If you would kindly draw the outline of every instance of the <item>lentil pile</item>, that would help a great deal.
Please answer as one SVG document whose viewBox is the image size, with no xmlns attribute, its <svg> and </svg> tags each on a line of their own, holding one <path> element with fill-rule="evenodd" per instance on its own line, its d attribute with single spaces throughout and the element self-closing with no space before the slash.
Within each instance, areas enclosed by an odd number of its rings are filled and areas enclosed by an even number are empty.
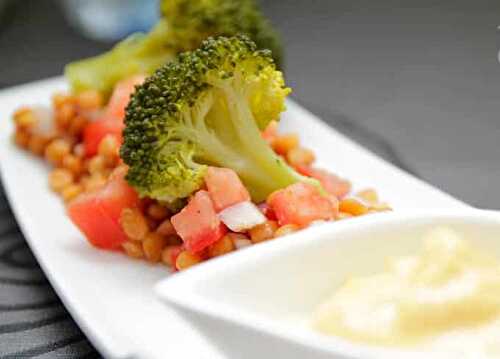
<svg viewBox="0 0 500 359">
<path fill-rule="evenodd" d="M 107 135 L 99 141 L 97 155 L 87 156 L 82 142 L 83 132 L 87 125 L 98 118 L 105 105 L 101 95 L 94 91 L 87 91 L 77 95 L 61 94 L 54 94 L 51 109 L 37 106 L 20 108 L 14 114 L 15 131 L 14 140 L 18 146 L 44 159 L 53 167 L 49 175 L 49 187 L 68 204 L 79 196 L 102 188 L 107 182 L 110 175 L 117 167 L 124 166 L 119 157 L 119 143 L 115 136 Z M 258 206 L 268 220 L 243 233 L 229 232 L 219 240 L 200 253 L 192 253 L 185 249 L 170 220 L 173 214 L 167 207 L 155 200 L 144 198 L 138 208 L 125 208 L 121 213 L 119 222 L 128 239 L 121 245 L 121 250 L 131 258 L 146 260 L 153 263 L 162 263 L 175 270 L 182 270 L 209 259 L 258 243 L 287 235 L 301 229 L 295 224 L 280 225 L 270 209 L 265 203 Z M 335 193 L 338 214 L 335 221 L 382 211 L 391 210 L 388 205 L 380 201 L 375 190 L 368 189 L 352 194 L 350 182 L 320 170 L 311 168 L 315 158 L 313 151 L 300 146 L 298 134 L 278 134 L 276 129 L 277 123 L 272 123 L 262 134 L 276 153 L 280 155 L 293 167 L 303 174 L 319 179 L 325 188 L 329 186 Z"/>
</svg>

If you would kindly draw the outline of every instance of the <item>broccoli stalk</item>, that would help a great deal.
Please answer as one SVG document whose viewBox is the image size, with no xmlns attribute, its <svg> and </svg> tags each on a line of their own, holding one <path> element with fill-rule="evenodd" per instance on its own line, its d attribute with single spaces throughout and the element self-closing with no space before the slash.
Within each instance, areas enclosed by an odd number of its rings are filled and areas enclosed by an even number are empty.
<svg viewBox="0 0 500 359">
<path fill-rule="evenodd" d="M 164 21 L 159 21 L 149 34 L 136 33 L 130 36 L 115 46 L 110 51 L 98 56 L 73 62 L 69 64 L 65 67 L 65 76 L 70 82 L 73 91 L 77 93 L 86 90 L 92 89 L 101 92 L 103 95 L 108 96 L 117 82 L 127 77 L 137 74 L 149 74 L 165 63 L 172 60 L 176 53 L 174 52 L 165 45 L 165 39 L 168 33 L 168 24 Z"/>
<path fill-rule="evenodd" d="M 296 182 L 299 178 L 296 172 L 289 167 L 270 147 L 263 139 L 259 128 L 250 107 L 245 84 L 234 80 L 227 79 L 222 81 L 208 81 L 217 95 L 211 93 L 205 96 L 203 103 L 193 114 L 188 111 L 182 115 L 184 119 L 180 122 L 176 131 L 197 145 L 199 153 L 196 157 L 197 162 L 216 165 L 222 167 L 231 168 L 237 172 L 242 180 L 246 184 L 253 198 L 258 201 L 265 199 L 270 192 Z M 217 115 L 212 118 L 206 117 L 211 110 Z"/>
<path fill-rule="evenodd" d="M 282 73 L 276 70 L 270 52 L 266 50 L 258 50 L 255 44 L 244 35 L 230 38 L 207 39 L 198 50 L 181 54 L 177 61 L 165 65 L 138 87 L 129 104 L 125 121 L 124 143 L 121 149 L 121 156 L 129 168 L 127 180 L 142 195 L 170 202 L 177 199 L 186 197 L 201 187 L 207 164 L 230 168 L 236 171 L 249 190 L 254 201 L 262 201 L 272 192 L 298 181 L 310 181 L 296 172 L 277 156 L 261 136 L 261 132 L 270 121 L 278 119 L 281 112 L 285 109 L 284 100 L 291 90 L 284 85 Z"/>
<path fill-rule="evenodd" d="M 106 96 L 110 94 L 117 81 L 136 74 L 144 74 L 149 75 L 162 65 L 172 60 L 181 52 L 197 48 L 203 40 L 210 36 L 246 34 L 256 41 L 259 48 L 266 48 L 272 50 L 278 63 L 281 63 L 282 52 L 280 40 L 268 21 L 261 13 L 254 0 L 163 0 L 161 4 L 162 18 L 150 32 L 146 34 L 140 33 L 134 34 L 119 43 L 109 51 L 101 55 L 71 63 L 66 66 L 65 74 L 71 85 L 73 91 L 77 93 L 89 89 L 98 90 Z"/>
</svg>

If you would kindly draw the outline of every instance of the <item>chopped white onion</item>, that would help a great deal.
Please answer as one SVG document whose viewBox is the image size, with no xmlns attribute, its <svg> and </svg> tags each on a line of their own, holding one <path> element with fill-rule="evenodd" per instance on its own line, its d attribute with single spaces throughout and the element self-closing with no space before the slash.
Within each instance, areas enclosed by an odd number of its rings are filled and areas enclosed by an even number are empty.
<svg viewBox="0 0 500 359">
<path fill-rule="evenodd" d="M 32 107 L 34 115 L 37 120 L 34 130 L 35 134 L 46 136 L 50 136 L 54 134 L 56 130 L 54 124 L 53 116 L 54 116 L 53 112 L 50 108 L 45 106 L 38 105 Z"/>
<path fill-rule="evenodd" d="M 266 218 L 261 212 L 256 205 L 248 201 L 246 201 L 230 206 L 218 213 L 219 217 L 224 224 L 230 229 L 235 232 L 243 232 L 265 222 Z"/>
<path fill-rule="evenodd" d="M 241 249 L 252 245 L 252 244 L 251 240 L 247 239 L 234 239 L 233 242 L 236 249 Z"/>
</svg>

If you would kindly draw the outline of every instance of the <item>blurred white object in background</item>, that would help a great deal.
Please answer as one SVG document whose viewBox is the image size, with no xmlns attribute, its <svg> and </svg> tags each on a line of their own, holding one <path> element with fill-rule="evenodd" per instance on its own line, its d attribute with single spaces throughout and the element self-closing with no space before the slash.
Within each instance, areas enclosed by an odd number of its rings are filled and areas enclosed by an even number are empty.
<svg viewBox="0 0 500 359">
<path fill-rule="evenodd" d="M 59 0 L 64 9 L 69 22 L 86 36 L 98 40 L 111 41 L 120 39 L 134 32 L 149 30 L 159 17 L 159 0 Z"/>
</svg>

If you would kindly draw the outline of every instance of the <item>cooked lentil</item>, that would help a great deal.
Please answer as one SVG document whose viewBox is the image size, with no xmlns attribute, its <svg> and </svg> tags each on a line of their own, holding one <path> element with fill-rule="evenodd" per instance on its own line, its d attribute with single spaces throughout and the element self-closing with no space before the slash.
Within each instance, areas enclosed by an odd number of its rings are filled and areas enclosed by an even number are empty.
<svg viewBox="0 0 500 359">
<path fill-rule="evenodd" d="M 203 259 L 200 255 L 188 252 L 189 251 L 184 250 L 177 256 L 176 263 L 175 265 L 177 270 L 182 270 L 186 269 L 203 261 Z"/>
<path fill-rule="evenodd" d="M 249 230 L 250 240 L 251 238 L 252 243 L 258 243 L 267 240 L 272 239 L 276 230 L 278 229 L 278 224 L 276 221 L 269 220 Z"/>
<path fill-rule="evenodd" d="M 311 165 L 314 161 L 315 157 L 314 153 L 310 150 L 305 148 L 299 147 L 295 147 L 297 148 L 293 148 L 286 153 L 286 158 L 289 164 L 295 167 L 303 166 L 307 166 Z"/>
<path fill-rule="evenodd" d="M 289 151 L 297 147 L 299 143 L 299 139 L 297 134 L 291 133 L 292 134 L 288 134 L 277 136 L 271 143 L 271 145 L 275 152 L 282 155 L 286 155 Z"/>
<path fill-rule="evenodd" d="M 142 245 L 142 243 L 134 241 L 127 241 L 122 244 L 122 246 L 124 250 L 127 255 L 133 258 L 141 259 L 144 258 L 144 253 Z"/>
<path fill-rule="evenodd" d="M 293 233 L 299 230 L 300 229 L 299 226 L 298 226 L 294 224 L 288 224 L 280 227 L 274 232 L 274 238 L 280 237 L 285 235 Z"/>
<path fill-rule="evenodd" d="M 149 231 L 148 222 L 139 209 L 135 208 L 127 208 L 122 211 L 120 218 L 120 223 L 124 231 L 128 238 L 134 241 L 141 241 L 145 238 Z"/>
<path fill-rule="evenodd" d="M 230 236 L 226 235 L 223 237 L 218 241 L 209 246 L 208 253 L 211 258 L 226 254 L 230 252 L 235 250 L 235 247 L 233 241 Z"/>
<path fill-rule="evenodd" d="M 155 232 L 149 232 L 145 237 L 142 243 L 145 256 L 147 260 L 152 262 L 156 262 L 160 261 L 163 249 L 167 246 L 167 241 L 165 237 Z"/>
</svg>

